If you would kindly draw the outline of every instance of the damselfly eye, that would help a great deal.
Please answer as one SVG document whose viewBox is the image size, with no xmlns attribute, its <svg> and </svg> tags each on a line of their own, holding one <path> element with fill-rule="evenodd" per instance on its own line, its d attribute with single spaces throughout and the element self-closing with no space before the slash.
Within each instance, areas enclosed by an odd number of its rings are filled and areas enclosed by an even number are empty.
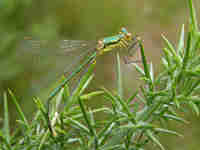
<svg viewBox="0 0 200 150">
<path fill-rule="evenodd" d="M 126 36 L 128 40 L 131 40 L 132 38 L 132 34 L 131 33 L 127 33 Z"/>
<path fill-rule="evenodd" d="M 128 32 L 126 28 L 124 27 L 122 27 L 121 30 L 122 33 L 127 34 L 128 34 Z"/>
</svg>

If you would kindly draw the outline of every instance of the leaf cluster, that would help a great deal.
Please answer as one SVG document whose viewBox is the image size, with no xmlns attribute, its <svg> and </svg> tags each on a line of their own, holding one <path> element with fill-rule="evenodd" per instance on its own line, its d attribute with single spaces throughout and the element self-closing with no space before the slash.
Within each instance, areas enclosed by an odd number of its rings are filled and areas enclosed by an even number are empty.
<svg viewBox="0 0 200 150">
<path fill-rule="evenodd" d="M 51 102 L 51 106 L 48 109 L 38 97 L 34 99 L 38 111 L 34 116 L 31 122 L 27 120 L 12 91 L 8 90 L 9 94 L 16 106 L 19 117 L 19 127 L 11 134 L 9 122 L 7 99 L 7 92 L 4 93 L 4 125 L 0 132 L 0 149 L 22 149 L 31 150 L 38 149 L 43 150 L 64 149 L 91 150 L 144 150 L 147 144 L 152 144 L 152 147 L 156 146 L 161 150 L 165 149 L 159 141 L 159 134 L 170 134 L 181 137 L 182 135 L 174 131 L 164 128 L 167 122 L 173 120 L 183 124 L 188 122 L 177 113 L 177 110 L 184 110 L 189 107 L 199 116 L 199 109 L 200 99 L 199 95 L 200 85 L 200 57 L 199 53 L 200 41 L 200 33 L 198 27 L 194 8 L 192 4 L 192 0 L 188 0 L 190 11 L 190 15 L 189 32 L 184 32 L 184 25 L 182 26 L 179 41 L 177 47 L 170 43 L 164 35 L 162 36 L 165 43 L 163 50 L 162 63 L 163 69 L 159 74 L 155 75 L 152 63 L 147 62 L 142 41 L 139 44 L 143 67 L 141 67 L 135 64 L 136 70 L 140 73 L 143 83 L 138 91 L 133 93 L 129 98 L 124 98 L 122 93 L 123 89 L 122 84 L 121 69 L 119 56 L 117 53 L 117 75 L 118 91 L 113 93 L 102 87 L 99 91 L 92 92 L 85 94 L 83 93 L 93 78 L 93 69 L 96 64 L 91 64 L 84 76 L 81 79 L 74 91 L 70 93 L 69 88 L 66 84 Z M 103 106 L 100 108 L 92 109 L 86 106 L 86 101 L 94 99 L 98 94 L 111 103 L 111 107 Z M 95 116 L 96 112 L 106 116 L 107 119 L 97 120 Z"/>
</svg>

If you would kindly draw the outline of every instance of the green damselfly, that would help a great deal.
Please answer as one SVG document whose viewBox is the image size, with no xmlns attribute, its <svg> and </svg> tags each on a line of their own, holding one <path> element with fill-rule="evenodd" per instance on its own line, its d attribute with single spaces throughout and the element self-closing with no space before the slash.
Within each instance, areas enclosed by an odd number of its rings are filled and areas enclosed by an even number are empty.
<svg viewBox="0 0 200 150">
<path fill-rule="evenodd" d="M 67 58 L 65 59 L 64 60 L 63 67 L 57 66 L 63 73 L 61 74 L 57 74 L 55 78 L 59 78 L 64 75 L 65 76 L 65 80 L 56 88 L 51 92 L 48 98 L 49 102 L 64 86 L 66 84 L 76 75 L 84 69 L 88 64 L 93 63 L 96 59 L 96 57 L 112 50 L 120 48 L 125 49 L 128 54 L 133 55 L 131 52 L 135 52 L 136 50 L 131 51 L 138 42 L 139 38 L 136 36 L 134 36 L 125 29 L 127 28 L 121 28 L 120 32 L 117 34 L 113 36 L 106 37 L 94 42 L 89 41 L 67 40 L 63 40 L 55 42 L 55 41 L 51 42 L 43 40 L 44 41 L 38 40 L 33 40 L 31 39 L 25 40 L 25 46 L 23 42 L 23 45 L 27 51 L 39 57 L 34 60 L 36 63 L 42 61 L 45 57 L 47 52 L 52 57 L 51 61 L 53 64 L 57 64 L 56 63 L 60 57 Z M 72 58 L 72 54 L 78 56 L 73 58 Z M 71 57 L 74 61 L 66 59 Z M 29 47 L 31 47 L 31 50 L 29 50 Z M 84 60 L 81 62 L 80 64 L 80 60 Z M 64 65 L 67 64 L 67 67 Z M 78 66 L 75 65 L 78 64 Z"/>
<path fill-rule="evenodd" d="M 66 68 L 68 69 L 63 69 L 63 74 L 65 78 L 61 84 L 60 84 L 52 91 L 47 99 L 47 107 L 48 123 L 49 129 L 53 134 L 53 132 L 50 121 L 50 112 L 49 108 L 50 102 L 69 81 L 86 67 L 92 63 L 96 62 L 96 57 L 110 51 L 121 48 L 125 50 L 128 54 L 128 55 L 132 56 L 137 51 L 134 48 L 137 44 L 140 39 L 139 37 L 135 36 L 134 36 L 125 29 L 127 28 L 121 28 L 120 32 L 117 34 L 113 36 L 106 37 L 101 39 L 96 42 L 77 41 L 71 40 L 65 40 L 57 42 L 55 43 L 53 40 L 53 44 L 46 41 L 28 40 L 28 43 L 31 44 L 33 51 L 30 51 L 30 52 L 39 56 L 41 61 L 41 57 L 44 53 L 43 57 L 45 57 L 45 53 L 47 52 L 52 56 L 53 60 L 50 60 L 56 62 L 55 56 L 60 56 L 64 57 L 66 56 L 70 57 L 70 53 L 74 53 L 79 56 L 71 63 L 69 62 L 68 66 Z M 81 59 L 83 59 L 83 61 L 76 67 L 72 67 Z M 28 45 L 24 45 L 26 50 L 26 46 Z M 133 51 L 131 50 L 134 49 Z M 36 61 L 37 63 L 37 58 Z"/>
<path fill-rule="evenodd" d="M 104 53 L 112 50 L 116 48 L 126 48 L 129 53 L 130 53 L 130 49 L 132 49 L 138 42 L 139 38 L 137 37 L 133 37 L 132 34 L 127 31 L 126 28 L 121 28 L 121 30 L 119 33 L 119 34 L 101 39 L 97 42 L 97 46 L 93 48 L 94 52 L 88 57 L 87 58 L 78 68 L 67 77 L 66 78 L 62 84 L 55 89 L 54 90 L 50 95 L 48 99 L 49 100 L 51 100 L 62 88 L 71 78 L 76 75 L 76 73 L 80 72 L 83 67 L 87 64 L 91 62 L 95 61 L 95 60 L 98 55 L 102 55 Z"/>
</svg>

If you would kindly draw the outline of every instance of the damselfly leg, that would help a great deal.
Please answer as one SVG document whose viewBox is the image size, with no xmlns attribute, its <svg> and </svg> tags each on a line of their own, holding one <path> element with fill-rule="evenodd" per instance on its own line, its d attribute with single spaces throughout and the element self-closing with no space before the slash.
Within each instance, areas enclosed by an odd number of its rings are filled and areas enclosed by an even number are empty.
<svg viewBox="0 0 200 150">
<path fill-rule="evenodd" d="M 129 47 L 127 49 L 127 55 L 126 55 L 123 57 L 125 64 L 136 63 L 140 63 L 141 61 L 140 53 L 139 48 L 139 42 L 141 39 L 137 34 L 136 36 L 132 38 L 132 41 L 130 45 L 129 43 Z"/>
</svg>

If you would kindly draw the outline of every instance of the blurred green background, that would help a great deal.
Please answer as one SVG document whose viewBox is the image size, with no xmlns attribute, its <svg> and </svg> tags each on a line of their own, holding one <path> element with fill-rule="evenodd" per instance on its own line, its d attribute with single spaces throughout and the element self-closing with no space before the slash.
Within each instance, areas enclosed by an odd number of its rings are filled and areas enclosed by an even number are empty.
<svg viewBox="0 0 200 150">
<path fill-rule="evenodd" d="M 171 41 L 175 44 L 178 39 L 178 35 L 182 24 L 186 24 L 187 29 L 188 17 L 189 14 L 187 0 L 168 0 L 164 1 L 154 0 L 150 1 L 146 0 L 135 1 L 131 0 L 83 0 L 61 0 L 57 1 L 45 0 L 22 0 L 18 1 L 12 0 L 1 0 L 0 3 L 0 80 L 0 91 L 1 93 L 8 88 L 11 88 L 17 96 L 26 114 L 31 114 L 34 110 L 33 103 L 30 97 L 39 95 L 44 91 L 39 82 L 47 76 L 51 72 L 59 70 L 58 64 L 65 66 L 70 65 L 65 62 L 66 57 L 61 57 L 57 60 L 50 57 L 46 49 L 42 52 L 45 66 L 41 66 L 32 63 L 31 56 L 21 53 L 18 47 L 21 43 L 23 46 L 23 38 L 31 36 L 38 39 L 48 40 L 52 42 L 57 39 L 94 40 L 117 33 L 122 26 L 126 27 L 131 33 L 140 35 L 144 41 L 144 45 L 148 59 L 153 62 L 155 69 L 155 73 L 159 71 L 160 58 L 163 44 L 161 38 L 162 33 Z M 175 128 L 186 136 L 184 139 L 174 137 L 163 136 L 162 141 L 167 149 L 174 150 L 189 150 L 187 149 L 198 150 L 199 145 L 198 140 L 200 137 L 200 130 L 198 126 L 200 122 L 194 114 L 187 112 L 187 119 L 192 122 L 186 126 L 180 126 L 173 122 L 166 126 L 170 128 Z M 116 90 L 116 77 L 115 73 L 116 69 L 115 65 L 116 61 L 115 55 L 109 53 L 97 59 L 97 64 L 95 72 L 95 79 L 91 85 L 91 89 L 97 88 L 103 86 L 111 90 Z M 122 64 L 123 71 L 124 93 L 127 96 L 134 92 L 139 85 L 138 80 L 138 76 L 133 66 Z M 10 104 L 10 113 L 13 119 L 12 123 L 15 123 L 16 112 L 12 104 Z M 199 8 L 200 4 L 197 0 L 193 0 L 197 11 Z M 0 113 L 3 113 L 2 107 L 3 103 L 1 97 L 0 104 L 1 108 Z M 50 61 L 52 63 L 45 63 Z"/>
</svg>

